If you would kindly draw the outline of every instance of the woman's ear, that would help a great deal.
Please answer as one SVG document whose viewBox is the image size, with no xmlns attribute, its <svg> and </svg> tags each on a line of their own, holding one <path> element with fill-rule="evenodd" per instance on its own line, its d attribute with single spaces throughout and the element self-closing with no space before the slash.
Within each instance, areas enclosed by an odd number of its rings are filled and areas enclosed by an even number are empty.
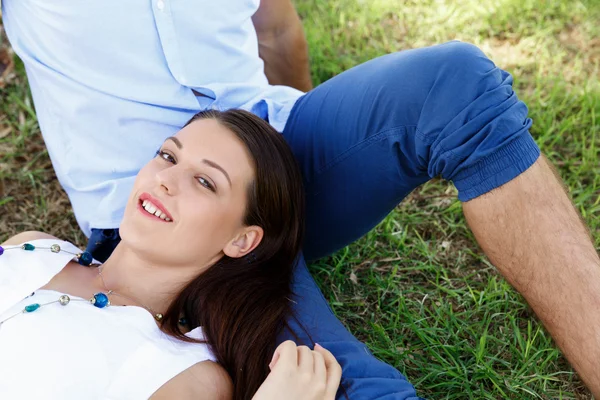
<svg viewBox="0 0 600 400">
<path fill-rule="evenodd" d="M 244 228 L 234 239 L 227 243 L 227 244 L 223 250 L 224 254 L 232 258 L 240 258 L 250 253 L 259 245 L 262 240 L 264 233 L 263 229 L 258 226 L 249 226 Z"/>
</svg>

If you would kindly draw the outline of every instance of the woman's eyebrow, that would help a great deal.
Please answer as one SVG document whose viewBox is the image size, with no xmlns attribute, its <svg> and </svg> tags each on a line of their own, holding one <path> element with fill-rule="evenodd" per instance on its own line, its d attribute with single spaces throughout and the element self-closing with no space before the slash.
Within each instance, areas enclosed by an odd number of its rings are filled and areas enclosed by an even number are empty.
<svg viewBox="0 0 600 400">
<path fill-rule="evenodd" d="M 205 159 L 203 159 L 202 162 L 209 166 L 213 167 L 213 168 L 217 169 L 223 173 L 228 181 L 231 188 L 232 184 L 229 175 L 226 171 L 226 170 L 216 163 L 212 161 Z"/>
<path fill-rule="evenodd" d="M 174 142 L 178 149 L 182 149 L 183 145 L 182 144 L 176 137 L 171 136 L 171 137 L 166 138 L 165 141 L 170 140 Z"/>
<path fill-rule="evenodd" d="M 202 162 L 211 167 L 217 169 L 223 173 L 228 181 L 228 182 L 231 188 L 232 184 L 229 174 L 226 171 L 226 170 L 216 163 L 212 161 L 203 158 Z M 165 139 L 165 143 L 168 139 L 169 140 L 173 141 L 178 148 L 178 149 L 182 149 L 183 146 L 181 142 L 175 137 L 172 136 Z"/>
</svg>

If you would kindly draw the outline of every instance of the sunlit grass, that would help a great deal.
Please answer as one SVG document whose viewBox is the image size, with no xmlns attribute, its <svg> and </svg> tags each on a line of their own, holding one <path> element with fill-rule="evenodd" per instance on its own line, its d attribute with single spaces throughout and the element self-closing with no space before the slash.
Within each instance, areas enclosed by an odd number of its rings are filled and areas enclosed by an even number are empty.
<svg viewBox="0 0 600 400">
<path fill-rule="evenodd" d="M 375 353 L 404 372 L 424 396 L 439 399 L 486 399 L 585 398 L 589 396 L 524 301 L 496 272 L 475 244 L 462 216 L 460 203 L 446 195 L 456 193 L 447 183 L 437 181 L 428 184 L 411 196 L 372 232 L 359 242 L 312 266 L 336 312 Z M 311 44 L 311 56 L 314 80 L 317 84 L 356 64 L 386 53 L 460 39 L 478 45 L 500 66 L 513 74 L 518 95 L 528 104 L 534 122 L 532 133 L 546 154 L 558 167 L 578 208 L 594 234 L 595 245 L 600 249 L 600 122 L 600 87 L 599 83 L 600 45 L 600 4 L 592 2 L 505 0 L 491 2 L 469 1 L 364 1 L 342 0 L 323 2 L 297 1 Z"/>
<path fill-rule="evenodd" d="M 465 223 L 453 186 L 434 180 L 415 192 L 362 240 L 311 266 L 335 312 L 377 355 L 406 374 L 422 396 L 437 399 L 559 399 L 589 398 L 589 395 L 520 296 L 496 273 L 475 243 Z M 537 0 L 455 1 L 445 0 L 295 0 L 309 40 L 313 80 L 317 84 L 352 66 L 386 53 L 453 40 L 463 40 L 480 46 L 498 65 L 515 75 L 515 91 L 528 105 L 534 122 L 532 134 L 562 175 L 577 207 L 592 230 L 596 246 L 600 249 L 600 13 L 599 1 Z M 0 138 L 0 240 L 20 231 L 34 229 L 46 231 L 84 246 L 86 240 L 78 230 L 67 199 L 56 182 L 39 130 L 21 66 L 17 63 L 18 77 L 0 93 L 0 133 L 8 126 L 11 132 Z"/>
</svg>

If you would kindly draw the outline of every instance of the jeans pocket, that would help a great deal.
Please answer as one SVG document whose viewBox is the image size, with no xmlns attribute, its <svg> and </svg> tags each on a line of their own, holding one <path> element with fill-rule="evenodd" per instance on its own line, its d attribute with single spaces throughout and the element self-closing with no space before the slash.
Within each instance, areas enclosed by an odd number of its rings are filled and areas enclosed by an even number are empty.
<svg viewBox="0 0 600 400">
<path fill-rule="evenodd" d="M 112 253 L 120 241 L 119 230 L 117 229 L 100 229 L 92 228 L 91 233 L 86 250 L 98 261 L 105 262 Z"/>
</svg>

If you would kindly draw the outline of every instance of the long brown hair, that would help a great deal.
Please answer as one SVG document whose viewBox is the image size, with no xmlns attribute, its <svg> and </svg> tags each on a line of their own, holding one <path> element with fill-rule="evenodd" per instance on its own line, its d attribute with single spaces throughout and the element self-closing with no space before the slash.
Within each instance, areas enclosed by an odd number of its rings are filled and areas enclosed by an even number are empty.
<svg viewBox="0 0 600 400">
<path fill-rule="evenodd" d="M 290 314 L 291 283 L 294 266 L 299 254 L 304 232 L 304 195 L 301 174 L 293 154 L 281 134 L 260 118 L 248 112 L 240 110 L 216 111 L 210 110 L 197 113 L 186 125 L 201 119 L 214 119 L 235 134 L 247 148 L 253 161 L 255 174 L 254 181 L 248 187 L 247 206 L 244 222 L 247 226 L 256 225 L 264 229 L 264 238 L 253 252 L 244 258 L 236 259 L 224 256 L 215 264 L 198 276 L 185 287 L 170 306 L 162 321 L 162 330 L 185 341 L 195 341 L 181 332 L 177 322 L 183 314 L 190 328 L 201 326 L 207 343 L 211 348 L 220 364 L 226 369 L 233 381 L 235 399 L 251 399 L 269 373 L 268 365 L 275 349 L 276 338 L 286 324 L 286 319 Z"/>
</svg>

